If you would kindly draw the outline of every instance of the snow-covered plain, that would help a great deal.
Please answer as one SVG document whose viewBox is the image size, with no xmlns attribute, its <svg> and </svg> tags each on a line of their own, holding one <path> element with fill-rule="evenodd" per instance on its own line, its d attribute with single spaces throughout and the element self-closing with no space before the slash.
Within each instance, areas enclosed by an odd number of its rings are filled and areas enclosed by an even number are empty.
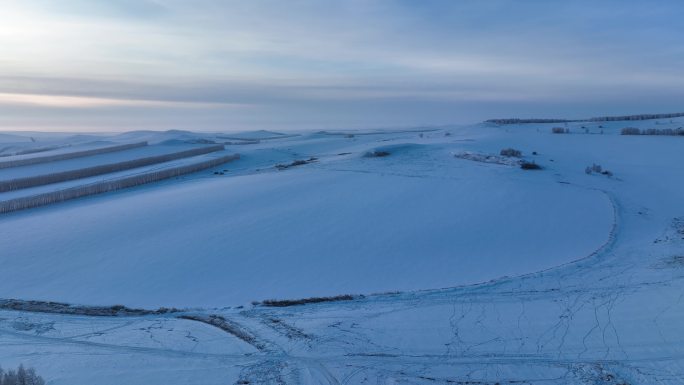
<svg viewBox="0 0 684 385">
<path fill-rule="evenodd" d="M 531 173 L 515 168 L 496 168 L 465 162 L 452 156 L 465 142 L 452 142 L 441 132 L 424 133 L 422 141 L 416 132 L 407 135 L 383 134 L 353 138 L 332 135 L 310 134 L 249 148 L 241 146 L 241 161 L 225 167 L 247 167 L 248 175 L 204 177 L 179 183 L 147 187 L 3 217 L 0 223 L 0 242 L 5 268 L 0 275 L 0 289 L 6 297 L 98 304 L 122 303 L 133 306 L 217 306 L 246 303 L 259 299 L 438 288 L 471 283 L 543 269 L 592 254 L 607 240 L 613 223 L 613 209 L 605 193 L 583 187 L 556 183 L 551 173 Z M 317 162 L 278 171 L 273 167 L 276 162 L 284 163 L 316 156 Z M 380 148 L 391 152 L 391 157 L 365 158 L 365 153 Z M 267 152 L 267 168 L 256 171 L 262 163 L 260 152 Z M 116 154 L 119 158 L 135 149 Z"/>
<path fill-rule="evenodd" d="M 130 133 L 125 140 L 244 140 L 250 143 L 227 145 L 242 158 L 219 168 L 224 175 L 208 171 L 175 180 L 0 217 L 0 297 L 143 307 L 174 306 L 188 309 L 181 313 L 142 316 L 92 317 L 7 311 L 0 312 L 0 362 L 9 367 L 22 362 L 33 366 L 53 384 L 119 383 L 136 384 L 164 383 L 419 384 L 451 383 L 460 384 L 678 384 L 684 381 L 684 216 L 683 137 L 619 136 L 621 127 L 665 128 L 682 122 L 571 123 L 571 134 L 551 134 L 551 124 L 451 126 L 433 130 L 275 134 Z M 545 167 L 539 171 L 455 157 L 465 151 L 493 156 L 509 146 L 521 150 L 525 159 Z M 278 308 L 248 304 L 252 300 L 332 295 L 346 293 L 367 295 L 353 300 Z M 232 325 L 229 331 L 178 316 L 203 317 L 219 315 Z M 584 172 L 594 162 L 613 172 L 612 177 Z M 307 164 L 280 169 L 273 166 L 316 157 Z M 365 153 L 388 151 L 385 157 L 365 157 Z"/>
</svg>

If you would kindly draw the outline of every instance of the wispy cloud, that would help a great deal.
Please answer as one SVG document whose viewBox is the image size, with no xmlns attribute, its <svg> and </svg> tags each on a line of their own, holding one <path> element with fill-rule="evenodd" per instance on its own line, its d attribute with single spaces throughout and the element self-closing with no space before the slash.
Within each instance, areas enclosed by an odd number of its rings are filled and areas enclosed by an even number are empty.
<svg viewBox="0 0 684 385">
<path fill-rule="evenodd" d="M 82 0 L 28 0 L 4 4 L 0 19 L 0 111 L 15 125 L 46 119 L 55 108 L 83 111 L 83 120 L 99 109 L 137 109 L 131 118 L 143 123 L 163 122 L 174 109 L 214 109 L 208 122 L 204 111 L 183 115 L 211 128 L 279 121 L 295 127 L 301 123 L 326 125 L 334 121 L 389 125 L 410 122 L 441 123 L 484 118 L 508 113 L 573 115 L 591 111 L 595 113 L 621 113 L 640 108 L 679 109 L 675 99 L 684 97 L 683 51 L 679 43 L 684 35 L 684 27 L 678 20 L 684 5 L 676 1 L 650 2 L 608 0 L 598 3 L 585 0 L 565 2 L 498 0 L 428 1 L 383 0 L 371 1 L 265 0 L 251 1 L 113 0 L 105 2 Z M 249 109 L 237 112 L 234 107 L 250 105 Z M 54 119 L 66 119 L 60 112 Z"/>
<path fill-rule="evenodd" d="M 65 108 L 95 108 L 118 107 L 145 108 L 149 107 L 162 108 L 222 108 L 227 109 L 244 108 L 249 106 L 245 104 L 241 104 L 214 102 L 179 101 L 157 100 L 108 98 L 87 96 L 72 96 L 62 95 L 40 94 L 0 93 L 0 105 L 26 105 L 42 107 Z"/>
</svg>

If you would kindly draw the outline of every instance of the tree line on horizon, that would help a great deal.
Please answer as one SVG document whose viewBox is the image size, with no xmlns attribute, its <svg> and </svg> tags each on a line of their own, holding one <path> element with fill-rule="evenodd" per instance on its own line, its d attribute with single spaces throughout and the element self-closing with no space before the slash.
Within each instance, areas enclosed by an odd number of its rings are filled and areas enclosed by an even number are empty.
<svg viewBox="0 0 684 385">
<path fill-rule="evenodd" d="M 490 119 L 485 121 L 486 123 L 503 124 L 501 125 L 514 124 L 545 123 L 568 123 L 589 121 L 592 122 L 615 121 L 634 121 L 660 119 L 668 119 L 680 117 L 684 117 L 684 112 L 680 113 L 648 114 L 633 115 L 613 116 L 593 117 L 595 118 L 570 120 L 566 119 L 555 119 L 533 118 L 514 118 Z"/>
</svg>

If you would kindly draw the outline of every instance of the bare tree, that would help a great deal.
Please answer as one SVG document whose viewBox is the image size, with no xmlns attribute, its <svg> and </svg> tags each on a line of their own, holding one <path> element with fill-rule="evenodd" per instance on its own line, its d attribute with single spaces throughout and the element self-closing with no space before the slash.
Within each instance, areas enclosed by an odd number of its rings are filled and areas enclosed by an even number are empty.
<svg viewBox="0 0 684 385">
<path fill-rule="evenodd" d="M 0 368 L 0 385 L 45 385 L 45 380 L 41 376 L 37 375 L 36 371 L 32 368 L 26 368 L 22 365 L 20 365 L 17 370 L 9 370 L 6 372 Z"/>
</svg>

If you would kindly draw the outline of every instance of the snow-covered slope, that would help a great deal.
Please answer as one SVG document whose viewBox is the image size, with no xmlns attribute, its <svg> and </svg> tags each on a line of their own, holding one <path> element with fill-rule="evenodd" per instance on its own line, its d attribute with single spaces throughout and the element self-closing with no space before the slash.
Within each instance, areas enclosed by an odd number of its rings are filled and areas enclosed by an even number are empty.
<svg viewBox="0 0 684 385">
<path fill-rule="evenodd" d="M 569 134 L 551 134 L 552 124 L 456 127 L 424 132 L 387 132 L 365 136 L 358 132 L 310 133 L 227 147 L 242 154 L 240 160 L 226 165 L 223 175 L 207 172 L 173 181 L 0 217 L 0 293 L 6 298 L 56 300 L 89 304 L 185 307 L 183 312 L 105 318 L 5 310 L 0 315 L 0 361 L 5 365 L 30 364 L 54 384 L 108 383 L 147 384 L 153 383 L 430 384 L 680 384 L 684 376 L 684 301 L 684 167 L 683 137 L 668 136 L 621 136 L 618 131 L 627 125 L 646 128 L 682 125 L 677 122 L 572 123 Z M 543 170 L 523 170 L 518 167 L 455 157 L 465 152 L 495 157 L 508 146 L 522 151 L 525 160 L 543 166 Z M 252 300 L 332 295 L 350 292 L 367 295 L 339 301 L 286 307 L 245 304 Z M 584 172 L 595 163 L 613 175 Z M 220 141 L 219 134 L 201 138 Z M 372 295 L 374 291 L 403 291 Z"/>
<path fill-rule="evenodd" d="M 537 173 L 510 167 L 493 167 L 456 159 L 452 154 L 464 145 L 436 132 L 418 137 L 419 133 L 374 135 L 357 140 L 333 135 L 307 135 L 276 144 L 261 145 L 259 150 L 242 147 L 242 160 L 226 167 L 246 166 L 251 173 L 239 176 L 221 175 L 84 200 L 0 218 L 0 243 L 6 268 L 0 275 L 0 288 L 5 296 L 93 304 L 121 303 L 134 306 L 218 306 L 274 297 L 296 297 L 436 288 L 472 283 L 539 270 L 587 256 L 606 243 L 613 224 L 613 209 L 607 194 L 583 187 L 558 183 L 551 172 Z M 273 165 L 316 156 L 316 162 L 280 170 Z M 260 150 L 274 152 L 267 169 L 256 172 L 255 166 L 261 164 Z M 373 158 L 363 155 L 374 150 L 390 152 L 390 156 Z M 28 233 L 32 242 L 17 242 Z"/>
<path fill-rule="evenodd" d="M 54 173 L 71 171 L 85 168 L 98 166 L 153 156 L 164 155 L 199 147 L 196 145 L 186 145 L 159 145 L 147 146 L 125 150 L 65 160 L 55 161 L 23 166 L 6 168 L 0 169 L 0 181 L 43 175 Z"/>
</svg>

